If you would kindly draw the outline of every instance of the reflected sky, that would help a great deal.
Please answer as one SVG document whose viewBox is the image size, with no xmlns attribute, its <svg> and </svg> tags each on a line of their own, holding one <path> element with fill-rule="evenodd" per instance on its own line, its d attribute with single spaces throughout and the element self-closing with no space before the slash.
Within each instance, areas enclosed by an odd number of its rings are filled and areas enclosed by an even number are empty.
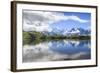
<svg viewBox="0 0 100 73">
<path fill-rule="evenodd" d="M 79 40 L 81 41 L 77 40 L 59 40 L 61 41 L 56 41 L 42 42 L 38 44 L 34 45 L 23 45 L 23 56 L 22 54 L 23 58 L 23 62 L 25 63 L 30 62 L 36 62 L 51 61 L 58 61 L 71 60 L 75 60 L 90 59 L 91 57 L 91 44 L 89 40 Z"/>
</svg>

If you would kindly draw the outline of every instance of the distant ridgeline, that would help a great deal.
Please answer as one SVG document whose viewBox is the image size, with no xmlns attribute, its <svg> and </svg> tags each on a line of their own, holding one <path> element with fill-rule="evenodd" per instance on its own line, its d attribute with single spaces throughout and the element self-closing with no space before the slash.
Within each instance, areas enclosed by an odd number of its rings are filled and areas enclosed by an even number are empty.
<svg viewBox="0 0 100 73">
<path fill-rule="evenodd" d="M 64 33 L 50 32 L 44 32 L 30 31 L 23 31 L 23 43 L 25 44 L 32 43 L 33 41 L 34 44 L 44 41 L 57 40 L 67 39 L 78 40 L 89 40 L 91 38 L 90 35 L 90 31 L 83 31 L 81 34 L 78 30 L 77 32 L 76 29 L 72 29 L 72 30 L 69 31 L 71 32 Z"/>
</svg>

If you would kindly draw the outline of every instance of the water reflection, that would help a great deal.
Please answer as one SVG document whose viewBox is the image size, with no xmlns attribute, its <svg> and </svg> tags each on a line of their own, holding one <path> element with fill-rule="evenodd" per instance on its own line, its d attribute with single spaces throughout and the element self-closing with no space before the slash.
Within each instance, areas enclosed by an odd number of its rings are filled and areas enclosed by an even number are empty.
<svg viewBox="0 0 100 73">
<path fill-rule="evenodd" d="M 81 41 L 77 40 L 59 40 L 61 41 L 56 41 L 42 42 L 38 44 L 32 45 L 24 45 L 23 48 L 23 62 L 31 62 L 46 61 L 53 61 L 68 60 L 75 60 L 86 59 L 90 59 L 91 57 L 90 53 L 91 49 L 90 48 L 91 44 L 89 40 L 79 40 Z"/>
</svg>

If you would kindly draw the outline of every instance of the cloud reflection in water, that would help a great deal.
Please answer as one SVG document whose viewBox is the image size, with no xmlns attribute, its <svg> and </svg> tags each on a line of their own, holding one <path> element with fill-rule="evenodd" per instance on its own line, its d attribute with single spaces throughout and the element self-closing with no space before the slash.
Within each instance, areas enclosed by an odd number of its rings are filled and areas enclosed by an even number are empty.
<svg viewBox="0 0 100 73">
<path fill-rule="evenodd" d="M 56 41 L 44 42 L 34 45 L 24 45 L 23 48 L 23 61 L 24 63 L 31 62 L 38 62 L 49 61 L 53 61 L 68 60 L 75 60 L 79 59 L 77 60 L 84 59 L 89 59 L 91 58 L 90 53 L 91 49 L 90 48 L 91 44 L 90 46 L 90 41 L 83 40 L 83 41 L 66 40 L 65 40 L 61 40 L 63 41 Z"/>
</svg>

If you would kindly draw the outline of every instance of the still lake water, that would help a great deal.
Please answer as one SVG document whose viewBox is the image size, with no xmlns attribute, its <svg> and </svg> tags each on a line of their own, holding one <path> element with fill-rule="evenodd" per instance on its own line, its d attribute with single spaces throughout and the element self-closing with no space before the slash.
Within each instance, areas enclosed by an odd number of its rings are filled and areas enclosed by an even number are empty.
<svg viewBox="0 0 100 73">
<path fill-rule="evenodd" d="M 62 61 L 67 60 L 65 61 L 70 60 L 75 60 L 90 59 L 91 57 L 91 44 L 90 40 L 62 40 L 58 41 L 53 41 L 45 42 L 41 42 L 38 44 L 33 45 L 35 44 L 33 44 L 23 45 L 23 52 L 22 57 L 23 55 L 23 61 L 24 63 L 31 62 L 36 62 L 51 61 Z"/>
</svg>

